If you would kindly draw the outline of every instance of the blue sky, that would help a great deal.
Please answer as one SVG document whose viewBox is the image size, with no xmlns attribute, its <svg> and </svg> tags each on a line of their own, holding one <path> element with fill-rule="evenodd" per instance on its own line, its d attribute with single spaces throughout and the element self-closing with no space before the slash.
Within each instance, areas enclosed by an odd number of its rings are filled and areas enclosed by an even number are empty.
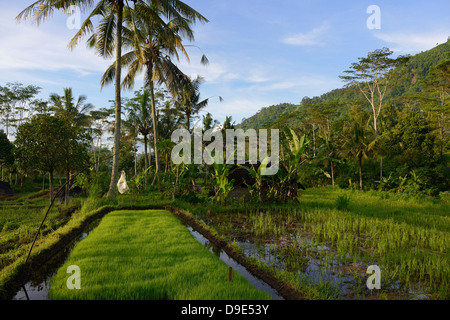
<svg viewBox="0 0 450 320">
<path fill-rule="evenodd" d="M 375 1 L 261 0 L 186 0 L 185 2 L 209 19 L 209 23 L 196 26 L 196 46 L 200 47 L 201 51 L 194 47 L 190 48 L 191 64 L 181 60 L 180 67 L 191 76 L 199 74 L 207 80 L 202 86 L 203 98 L 213 97 L 204 112 L 211 112 L 214 118 L 222 122 L 228 114 L 238 123 L 245 117 L 251 116 L 263 107 L 284 102 L 299 103 L 304 96 L 316 96 L 343 85 L 338 76 L 360 57 L 378 48 L 389 47 L 397 54 L 413 54 L 433 48 L 438 43 L 446 42 L 450 32 L 450 2 L 446 0 L 420 1 Z M 83 43 L 72 52 L 67 48 L 67 44 L 76 31 L 66 27 L 67 14 L 58 13 L 38 27 L 28 22 L 16 23 L 13 18 L 33 0 L 19 0 L 12 2 L 0 2 L 0 85 L 17 81 L 25 85 L 32 84 L 42 87 L 40 97 L 46 98 L 53 92 L 62 94 L 63 88 L 72 87 L 75 95 L 85 94 L 95 107 L 105 107 L 111 105 L 108 101 L 114 99 L 113 85 L 100 91 L 99 81 L 102 73 L 112 62 L 96 56 L 94 51 L 87 49 Z M 369 5 L 378 5 L 381 15 L 381 30 L 368 30 L 366 22 L 371 15 L 366 12 Z M 208 66 L 203 66 L 199 63 L 202 52 L 211 60 Z M 133 91 L 124 91 L 123 96 L 131 96 Z M 135 89 L 139 89 L 143 82 L 137 81 Z M 225 100 L 220 104 L 218 96 Z"/>
</svg>

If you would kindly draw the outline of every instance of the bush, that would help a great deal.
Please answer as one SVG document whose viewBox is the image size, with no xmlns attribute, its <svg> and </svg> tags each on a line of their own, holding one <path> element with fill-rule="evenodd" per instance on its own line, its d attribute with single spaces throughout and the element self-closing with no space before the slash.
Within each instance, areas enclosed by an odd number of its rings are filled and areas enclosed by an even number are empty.
<svg viewBox="0 0 450 320">
<path fill-rule="evenodd" d="M 106 172 L 92 172 L 90 182 L 87 188 L 88 190 L 88 196 L 91 197 L 101 197 L 108 192 L 110 181 L 110 175 Z"/>
<path fill-rule="evenodd" d="M 350 202 L 350 197 L 346 195 L 340 195 L 336 200 L 335 204 L 337 210 L 347 211 L 348 210 L 348 206 Z"/>
<path fill-rule="evenodd" d="M 207 202 L 207 198 L 204 197 L 193 192 L 189 192 L 188 194 L 177 194 L 175 195 L 175 199 L 190 203 L 203 203 Z"/>
</svg>

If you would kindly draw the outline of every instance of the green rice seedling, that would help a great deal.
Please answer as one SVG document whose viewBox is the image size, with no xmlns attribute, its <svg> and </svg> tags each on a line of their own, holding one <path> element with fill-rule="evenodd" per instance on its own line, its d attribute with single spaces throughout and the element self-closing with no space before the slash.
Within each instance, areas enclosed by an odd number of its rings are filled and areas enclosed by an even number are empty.
<svg viewBox="0 0 450 320">
<path fill-rule="evenodd" d="M 91 233 L 74 248 L 66 262 L 51 280 L 49 295 L 51 299 L 100 299 L 105 300 L 114 299 L 172 299 L 176 300 L 269 299 L 268 294 L 258 290 L 248 283 L 246 279 L 234 271 L 232 282 L 228 281 L 228 266 L 194 238 L 183 224 L 168 211 L 152 210 L 148 211 L 117 211 L 109 213 Z M 77 290 L 69 290 L 66 284 L 68 277 L 67 268 L 72 265 L 79 266 L 81 273 L 81 288 Z"/>
</svg>

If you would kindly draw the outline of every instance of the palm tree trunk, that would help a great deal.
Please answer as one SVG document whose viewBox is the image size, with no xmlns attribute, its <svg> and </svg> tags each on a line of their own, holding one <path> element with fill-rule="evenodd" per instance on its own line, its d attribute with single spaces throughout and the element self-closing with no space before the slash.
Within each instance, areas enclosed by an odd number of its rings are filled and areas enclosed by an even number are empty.
<svg viewBox="0 0 450 320">
<path fill-rule="evenodd" d="M 152 163 L 152 154 L 150 141 L 148 141 L 148 163 L 150 167 Z"/>
<path fill-rule="evenodd" d="M 315 124 L 311 125 L 313 126 L 313 131 L 312 129 L 313 137 L 313 155 L 315 158 L 316 153 L 315 152 L 316 148 L 315 135 Z"/>
<path fill-rule="evenodd" d="M 383 176 L 383 156 L 381 156 L 380 163 L 380 180 Z"/>
<path fill-rule="evenodd" d="M 98 169 L 97 171 L 96 161 L 96 154 L 95 141 L 96 140 L 92 139 L 92 144 L 93 154 L 94 164 L 94 168 L 97 173 Z"/>
<path fill-rule="evenodd" d="M 137 175 L 137 151 L 136 138 L 135 136 L 134 143 L 134 171 L 136 177 Z"/>
<path fill-rule="evenodd" d="M 116 55 L 115 90 L 115 119 L 114 136 L 113 159 L 112 171 L 111 180 L 109 188 L 107 195 L 108 198 L 115 198 L 116 194 L 116 185 L 118 180 L 119 155 L 121 128 L 121 59 L 122 30 L 123 9 L 124 5 L 123 0 L 118 0 L 117 9 L 117 19 L 116 42 Z"/>
<path fill-rule="evenodd" d="M 168 169 L 168 153 L 166 153 L 165 160 L 166 164 L 165 162 L 165 173 L 167 173 Z"/>
<path fill-rule="evenodd" d="M 100 164 L 101 150 L 101 138 L 102 137 L 98 138 L 97 146 L 98 150 L 97 165 L 97 172 L 98 172 L 100 168 Z"/>
<path fill-rule="evenodd" d="M 334 176 L 334 163 L 332 160 L 330 163 L 331 167 L 331 171 L 332 185 L 333 186 L 335 185 Z"/>
<path fill-rule="evenodd" d="M 147 135 L 144 135 L 144 164 L 145 168 L 144 169 L 145 173 L 144 176 L 145 188 L 147 188 L 147 171 L 145 171 L 148 167 L 148 151 L 147 144 L 148 138 L 147 140 Z"/>
<path fill-rule="evenodd" d="M 363 191 L 363 187 L 362 174 L 362 155 L 361 155 L 359 156 L 358 157 L 359 173 L 360 186 L 360 190 Z"/>
<path fill-rule="evenodd" d="M 153 65 L 149 65 L 147 68 L 147 72 L 149 72 L 148 78 L 149 80 L 151 99 L 152 110 L 153 132 L 154 143 L 155 163 L 155 176 L 152 183 L 153 186 L 156 180 L 157 180 L 159 185 L 159 175 L 158 175 L 160 170 L 159 165 L 159 157 L 157 145 L 158 138 L 157 131 L 156 107 L 155 103 L 154 88 L 154 84 L 152 79 L 153 77 Z"/>
<path fill-rule="evenodd" d="M 189 111 L 186 115 L 186 126 L 189 133 L 190 131 L 190 115 Z"/>
</svg>

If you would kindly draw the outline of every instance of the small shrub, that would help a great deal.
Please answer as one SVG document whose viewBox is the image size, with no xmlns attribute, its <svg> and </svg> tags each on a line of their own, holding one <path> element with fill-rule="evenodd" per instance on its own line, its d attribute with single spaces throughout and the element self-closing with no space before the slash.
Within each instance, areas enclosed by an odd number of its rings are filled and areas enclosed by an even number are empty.
<svg viewBox="0 0 450 320">
<path fill-rule="evenodd" d="M 348 206 L 350 201 L 350 197 L 346 195 L 340 195 L 336 200 L 335 204 L 337 210 L 347 211 L 348 210 Z"/>
<path fill-rule="evenodd" d="M 207 198 L 192 192 L 187 193 L 189 194 L 179 194 L 175 195 L 175 199 L 190 203 L 203 203 L 207 202 Z"/>
</svg>

